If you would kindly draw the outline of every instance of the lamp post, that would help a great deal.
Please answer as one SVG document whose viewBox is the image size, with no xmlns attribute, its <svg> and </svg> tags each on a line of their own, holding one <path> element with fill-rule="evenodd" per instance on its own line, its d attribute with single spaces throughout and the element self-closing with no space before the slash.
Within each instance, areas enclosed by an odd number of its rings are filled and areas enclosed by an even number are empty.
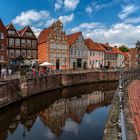
<svg viewBox="0 0 140 140">
<path fill-rule="evenodd" d="M 138 57 L 138 68 L 140 68 L 140 41 L 138 40 L 136 44 L 136 46 Z"/>
</svg>

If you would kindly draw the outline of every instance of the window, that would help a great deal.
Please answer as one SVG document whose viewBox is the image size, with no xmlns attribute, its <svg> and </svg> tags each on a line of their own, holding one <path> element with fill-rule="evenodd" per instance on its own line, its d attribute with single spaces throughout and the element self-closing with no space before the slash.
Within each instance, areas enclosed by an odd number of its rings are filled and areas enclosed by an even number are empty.
<svg viewBox="0 0 140 140">
<path fill-rule="evenodd" d="M 56 57 L 60 57 L 60 53 L 56 53 Z"/>
<path fill-rule="evenodd" d="M 9 38 L 9 46 L 14 46 L 14 39 L 13 38 Z"/>
<path fill-rule="evenodd" d="M 73 50 L 69 51 L 71 52 L 71 55 L 73 55 Z"/>
<path fill-rule="evenodd" d="M 26 36 L 32 37 L 33 33 L 32 35 L 32 32 L 26 32 L 26 34 L 25 32 Z"/>
<path fill-rule="evenodd" d="M 26 55 L 26 50 L 22 50 L 21 53 L 22 57 L 24 57 L 25 59 Z"/>
<path fill-rule="evenodd" d="M 16 46 L 20 46 L 20 39 L 15 39 L 15 44 Z"/>
<path fill-rule="evenodd" d="M 64 54 L 63 52 L 62 57 L 65 58 L 66 56 L 65 52 Z"/>
<path fill-rule="evenodd" d="M 37 41 L 36 40 L 32 40 L 32 47 L 36 48 L 37 46 Z"/>
<path fill-rule="evenodd" d="M 0 46 L 0 50 L 5 50 L 4 45 L 2 43 Z"/>
<path fill-rule="evenodd" d="M 0 55 L 0 60 L 4 60 L 4 56 L 2 55 Z"/>
<path fill-rule="evenodd" d="M 23 39 L 21 41 L 21 46 L 26 46 L 26 41 L 27 40 Z"/>
<path fill-rule="evenodd" d="M 14 50 L 9 50 L 9 54 L 10 58 L 14 58 Z"/>
<path fill-rule="evenodd" d="M 4 39 L 4 33 L 0 32 L 0 39 Z"/>
<path fill-rule="evenodd" d="M 14 35 L 15 33 L 16 32 L 12 30 L 8 30 L 8 34 L 10 35 Z"/>
<path fill-rule="evenodd" d="M 54 53 L 50 53 L 50 57 L 53 58 L 54 57 Z"/>
<path fill-rule="evenodd" d="M 90 51 L 90 56 L 92 56 L 92 51 Z"/>
<path fill-rule="evenodd" d="M 31 40 L 27 39 L 27 46 L 30 47 L 31 47 Z"/>
<path fill-rule="evenodd" d="M 31 58 L 31 50 L 27 50 L 27 58 Z"/>
<path fill-rule="evenodd" d="M 19 57 L 20 55 L 20 50 L 16 50 L 15 53 L 16 57 Z"/>
<path fill-rule="evenodd" d="M 32 52 L 32 58 L 37 58 L 37 52 L 38 51 L 34 50 Z"/>
</svg>

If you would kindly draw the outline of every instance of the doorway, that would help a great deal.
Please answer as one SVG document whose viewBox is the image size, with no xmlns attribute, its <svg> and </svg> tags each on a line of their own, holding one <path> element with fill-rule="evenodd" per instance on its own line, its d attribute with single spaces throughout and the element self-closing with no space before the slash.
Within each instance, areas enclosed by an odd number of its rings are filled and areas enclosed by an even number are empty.
<svg viewBox="0 0 140 140">
<path fill-rule="evenodd" d="M 56 61 L 56 70 L 59 70 L 60 68 L 60 60 L 58 58 Z"/>
<path fill-rule="evenodd" d="M 82 59 L 77 59 L 77 68 L 81 68 L 82 66 Z"/>
</svg>

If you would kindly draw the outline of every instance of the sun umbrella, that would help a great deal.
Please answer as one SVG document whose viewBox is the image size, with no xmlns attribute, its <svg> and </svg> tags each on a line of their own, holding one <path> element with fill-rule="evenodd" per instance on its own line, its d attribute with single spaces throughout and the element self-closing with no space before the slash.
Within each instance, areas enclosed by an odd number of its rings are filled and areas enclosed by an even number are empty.
<svg viewBox="0 0 140 140">
<path fill-rule="evenodd" d="M 51 66 L 52 66 L 52 64 L 48 62 L 45 62 L 39 65 L 40 66 L 44 67 Z"/>
</svg>

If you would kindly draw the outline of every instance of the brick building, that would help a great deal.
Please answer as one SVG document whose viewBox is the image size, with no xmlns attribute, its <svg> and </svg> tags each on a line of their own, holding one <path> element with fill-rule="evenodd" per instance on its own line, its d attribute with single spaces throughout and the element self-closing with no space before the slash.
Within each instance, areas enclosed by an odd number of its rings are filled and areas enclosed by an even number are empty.
<svg viewBox="0 0 140 140">
<path fill-rule="evenodd" d="M 137 48 L 131 48 L 129 49 L 130 59 L 130 66 L 134 68 L 138 68 L 138 52 Z"/>
<path fill-rule="evenodd" d="M 46 62 L 50 62 L 53 66 L 51 66 L 55 69 L 61 69 L 66 70 L 64 69 L 69 69 L 69 46 L 67 37 L 64 31 L 63 30 L 63 25 L 61 21 L 59 20 L 55 21 L 50 27 L 43 30 L 40 34 L 38 38 L 38 58 L 43 62 L 48 61 Z"/>
<path fill-rule="evenodd" d="M 8 40 L 8 48 L 7 46 L 8 51 L 8 55 L 10 60 L 10 64 L 16 64 L 14 65 L 21 63 L 21 59 L 22 61 L 24 60 L 28 60 L 37 59 L 37 39 L 32 30 L 29 26 L 27 26 L 21 30 L 17 31 L 13 25 L 14 24 L 10 24 L 6 26 L 6 27 L 8 34 L 7 36 Z"/>
<path fill-rule="evenodd" d="M 2 66 L 2 65 L 7 63 L 8 62 L 7 49 L 7 31 L 1 19 L 0 20 L 0 66 Z"/>
<path fill-rule="evenodd" d="M 70 49 L 70 68 L 74 68 L 72 69 L 79 68 L 87 68 L 88 66 L 88 49 L 85 43 L 84 37 L 83 36 L 81 32 L 77 32 L 72 34 L 71 34 L 67 36 L 68 38 L 69 45 Z"/>
</svg>

